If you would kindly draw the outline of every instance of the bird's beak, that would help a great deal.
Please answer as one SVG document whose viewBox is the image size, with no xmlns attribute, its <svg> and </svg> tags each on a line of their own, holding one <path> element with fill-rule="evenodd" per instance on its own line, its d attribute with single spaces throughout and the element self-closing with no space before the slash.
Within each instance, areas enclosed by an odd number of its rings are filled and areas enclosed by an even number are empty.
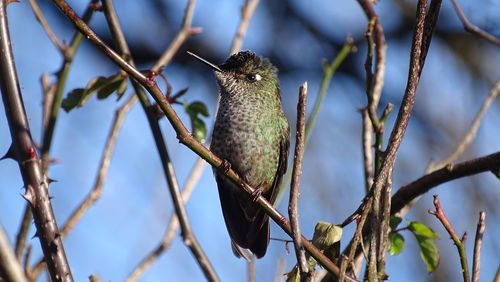
<svg viewBox="0 0 500 282">
<path fill-rule="evenodd" d="M 222 72 L 222 70 L 216 65 L 201 57 L 196 54 L 193 53 L 189 51 L 187 51 L 188 54 L 194 57 L 199 60 L 208 65 L 215 71 Z"/>
</svg>

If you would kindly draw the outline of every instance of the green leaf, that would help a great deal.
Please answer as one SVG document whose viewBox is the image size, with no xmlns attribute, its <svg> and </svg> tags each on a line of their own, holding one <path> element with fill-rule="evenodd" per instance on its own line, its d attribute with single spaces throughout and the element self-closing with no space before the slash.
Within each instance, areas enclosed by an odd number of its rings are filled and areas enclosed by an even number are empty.
<svg viewBox="0 0 500 282">
<path fill-rule="evenodd" d="M 413 233 L 417 235 L 417 234 L 425 237 L 434 239 L 438 239 L 439 237 L 432 229 L 421 223 L 412 221 L 408 225 L 408 229 L 412 231 Z"/>
<path fill-rule="evenodd" d="M 207 131 L 204 121 L 199 118 L 199 114 L 206 117 L 208 116 L 208 111 L 206 106 L 203 102 L 195 101 L 190 104 L 184 103 L 184 105 L 186 112 L 190 117 L 191 120 L 192 134 L 198 141 L 202 142 L 205 140 Z"/>
<path fill-rule="evenodd" d="M 66 98 L 64 98 L 61 104 L 61 107 L 67 112 L 69 112 L 76 107 L 80 107 L 84 104 L 83 103 L 89 98 L 84 96 L 85 90 L 80 88 L 71 91 L 67 94 Z"/>
<path fill-rule="evenodd" d="M 116 91 L 119 97 L 121 97 L 125 91 L 127 86 L 127 77 L 121 74 L 117 74 L 109 77 L 96 77 L 90 80 L 87 84 L 85 89 L 78 88 L 71 91 L 67 94 L 66 98 L 64 98 L 61 105 L 64 110 L 68 112 L 74 108 L 83 106 L 86 101 L 95 93 L 97 93 L 97 99 L 105 99 L 111 94 Z"/>
<path fill-rule="evenodd" d="M 98 99 L 105 99 L 111 94 L 116 91 L 118 96 L 121 97 L 126 89 L 126 85 L 127 80 L 125 75 L 120 74 L 119 74 L 112 76 L 108 77 L 103 80 L 101 80 L 97 88 L 94 87 L 93 90 L 95 89 L 97 91 L 98 95 L 97 94 Z M 88 91 L 91 92 L 90 88 Z M 122 91 L 121 93 L 120 95 L 120 91 Z M 124 82 L 125 84 L 123 87 Z M 122 88 L 125 87 L 125 89 Z"/>
<path fill-rule="evenodd" d="M 208 117 L 209 116 L 207 108 L 205 104 L 199 101 L 195 101 L 188 105 L 185 104 L 186 111 L 189 115 L 193 115 L 195 116 L 199 114 L 200 114 L 203 116 Z"/>
<path fill-rule="evenodd" d="M 205 123 L 200 119 L 197 117 L 192 117 L 192 133 L 195 138 L 200 142 L 204 142 L 204 139 L 205 141 L 207 131 Z"/>
<path fill-rule="evenodd" d="M 401 223 L 402 219 L 401 217 L 393 216 L 389 218 L 391 219 L 390 220 L 389 224 L 391 229 L 394 230 L 395 230 L 400 223 Z"/>
<path fill-rule="evenodd" d="M 126 90 L 128 85 L 128 80 L 126 76 L 122 79 L 120 84 L 117 89 L 118 100 L 119 99 L 122 97 Z"/>
<path fill-rule="evenodd" d="M 402 249 L 403 251 L 405 241 L 403 236 L 400 234 L 395 232 L 391 232 L 388 236 L 389 246 L 389 253 L 392 255 L 396 255 L 402 252 Z"/>
<path fill-rule="evenodd" d="M 439 251 L 434 241 L 426 236 L 419 235 L 415 233 L 414 234 L 421 250 L 420 254 L 422 259 L 426 265 L 429 273 L 433 272 L 439 265 L 440 257 Z"/>
</svg>

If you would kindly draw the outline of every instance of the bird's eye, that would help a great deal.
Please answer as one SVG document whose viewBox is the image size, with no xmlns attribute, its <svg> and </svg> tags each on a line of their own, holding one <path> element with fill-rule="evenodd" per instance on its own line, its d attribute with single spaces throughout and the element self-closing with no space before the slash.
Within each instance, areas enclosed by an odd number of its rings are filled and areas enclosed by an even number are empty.
<svg viewBox="0 0 500 282">
<path fill-rule="evenodd" d="M 247 80 L 251 82 L 259 81 L 263 78 L 258 74 L 248 74 L 246 77 Z"/>
</svg>

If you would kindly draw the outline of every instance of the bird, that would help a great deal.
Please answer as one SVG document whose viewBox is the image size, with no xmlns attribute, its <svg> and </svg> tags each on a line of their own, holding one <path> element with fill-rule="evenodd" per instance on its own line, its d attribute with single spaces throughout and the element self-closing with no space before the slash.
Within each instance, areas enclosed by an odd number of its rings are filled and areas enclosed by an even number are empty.
<svg viewBox="0 0 500 282">
<path fill-rule="evenodd" d="M 213 167 L 213 171 L 217 185 L 223 215 L 228 233 L 231 239 L 232 250 L 236 257 L 242 257 L 250 261 L 255 257 L 261 258 L 265 255 L 269 242 L 270 229 L 268 216 L 255 201 L 261 194 L 269 203 L 274 204 L 279 191 L 282 178 L 286 171 L 290 136 L 289 124 L 282 107 L 279 80 L 277 74 L 278 70 L 270 61 L 250 51 L 241 51 L 232 55 L 222 64 L 216 65 L 193 53 L 188 53 L 213 68 L 219 91 L 219 99 L 210 148 L 213 153 L 223 160 L 224 165 L 232 169 L 248 184 L 256 189 L 251 196 L 225 176 L 224 168 Z"/>
</svg>

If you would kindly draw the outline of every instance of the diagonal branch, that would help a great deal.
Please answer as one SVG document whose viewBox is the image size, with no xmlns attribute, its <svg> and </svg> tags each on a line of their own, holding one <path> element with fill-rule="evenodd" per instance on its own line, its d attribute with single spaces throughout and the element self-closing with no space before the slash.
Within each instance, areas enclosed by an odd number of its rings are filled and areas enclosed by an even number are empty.
<svg viewBox="0 0 500 282">
<path fill-rule="evenodd" d="M 136 80 L 131 80 L 132 84 L 144 110 L 151 128 L 160 157 L 175 210 L 179 220 L 182 232 L 183 241 L 192 253 L 206 277 L 210 281 L 217 281 L 219 280 L 213 267 L 201 247 L 192 231 L 180 192 L 179 186 L 167 148 L 166 143 L 161 132 L 157 118 L 151 110 L 151 104 L 142 87 Z M 107 21 L 115 40 L 116 40 L 120 50 L 128 60 L 127 60 L 133 68 L 134 63 L 119 23 L 111 0 L 104 0 L 103 5 Z M 186 9 L 183 25 L 179 35 L 174 40 L 170 46 L 175 46 L 164 54 L 169 54 L 169 56 L 161 56 L 160 61 L 164 64 L 168 63 L 180 46 L 190 34 L 192 14 L 194 10 L 195 0 L 190 0 Z"/>
<path fill-rule="evenodd" d="M 108 57 L 142 85 L 151 95 L 159 105 L 177 134 L 178 140 L 197 154 L 203 158 L 214 167 L 220 167 L 223 163 L 221 159 L 216 156 L 207 148 L 200 143 L 191 135 L 169 103 L 154 80 L 146 76 L 128 63 L 119 55 L 110 48 L 79 18 L 71 7 L 63 0 L 52 0 L 75 26 L 81 32 Z M 308 240 L 302 236 L 303 245 L 306 250 L 324 267 L 330 272 L 339 276 L 339 268 Z M 282 215 L 263 197 L 259 196 L 256 201 L 263 209 L 286 233 L 291 234 L 291 229 L 289 221 Z M 246 193 L 250 194 L 254 193 L 255 189 L 243 181 L 241 177 L 233 170 L 229 169 L 225 174 L 229 179 L 240 186 Z M 351 277 L 348 276 L 347 281 L 357 281 Z"/>
<path fill-rule="evenodd" d="M 470 282 L 469 270 L 468 269 L 467 257 L 465 249 L 464 240 L 459 238 L 451 224 L 445 214 L 440 204 L 438 196 L 434 194 L 434 201 L 433 201 L 436 211 L 429 210 L 428 212 L 436 217 L 441 223 L 450 236 L 457 248 L 459 255 L 461 265 L 462 269 L 461 270 L 463 277 L 463 282 Z"/>
<path fill-rule="evenodd" d="M 448 156 L 438 163 L 429 165 L 431 166 L 425 171 L 430 172 L 443 167 L 450 163 L 454 161 L 465 151 L 475 138 L 477 131 L 484 116 L 495 99 L 500 93 L 500 80 L 494 84 L 492 88 L 489 92 L 487 97 L 484 101 L 480 109 L 476 115 L 469 128 L 466 134 L 455 148 L 453 152 L 448 155 Z"/>
<path fill-rule="evenodd" d="M 456 0 L 451 0 L 452 3 L 457 14 L 463 25 L 465 30 L 472 33 L 477 35 L 495 44 L 500 45 L 500 39 L 485 31 L 470 22 L 467 18 L 458 4 Z"/>
</svg>

